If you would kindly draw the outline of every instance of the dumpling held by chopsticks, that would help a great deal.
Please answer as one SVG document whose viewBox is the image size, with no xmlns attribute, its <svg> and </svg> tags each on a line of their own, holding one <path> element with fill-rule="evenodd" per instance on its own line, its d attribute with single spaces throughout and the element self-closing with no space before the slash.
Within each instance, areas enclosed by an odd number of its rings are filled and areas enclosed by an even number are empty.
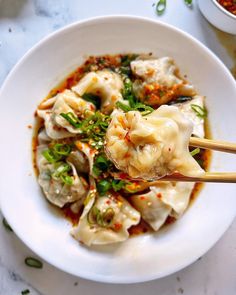
<svg viewBox="0 0 236 295">
<path fill-rule="evenodd" d="M 140 112 L 136 111 L 132 111 L 125 113 L 121 111 L 116 111 L 108 128 L 106 136 L 106 147 L 105 145 L 106 154 L 119 170 L 126 172 L 132 178 L 138 178 L 150 180 L 160 178 L 178 171 L 183 175 L 192 177 L 201 175 L 205 172 L 194 159 L 189 152 L 189 140 L 192 133 L 193 127 L 192 123 L 179 111 L 177 107 L 164 105 L 146 116 L 142 116 Z"/>
</svg>

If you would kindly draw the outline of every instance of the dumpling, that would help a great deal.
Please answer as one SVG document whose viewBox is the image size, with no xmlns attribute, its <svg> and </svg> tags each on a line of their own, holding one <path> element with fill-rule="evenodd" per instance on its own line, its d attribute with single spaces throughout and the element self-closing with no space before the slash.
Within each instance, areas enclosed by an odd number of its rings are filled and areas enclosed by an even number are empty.
<svg viewBox="0 0 236 295">
<path fill-rule="evenodd" d="M 204 97 L 202 96 L 195 96 L 190 100 L 182 103 L 178 103 L 174 105 L 179 108 L 179 109 L 193 124 L 193 135 L 200 138 L 204 138 L 205 134 L 204 125 L 204 118 L 197 116 L 196 112 L 192 109 L 192 105 L 195 105 L 201 107 L 199 108 L 204 108 Z"/>
<path fill-rule="evenodd" d="M 77 172 L 84 173 L 89 173 L 90 165 L 89 167 L 89 162 L 87 156 L 82 152 L 78 150 L 76 151 L 72 151 L 67 158 L 67 160 L 75 166 Z"/>
<path fill-rule="evenodd" d="M 90 93 L 99 96 L 101 99 L 101 111 L 108 114 L 111 113 L 114 108 L 117 101 L 123 101 L 123 98 L 121 92 L 123 88 L 123 83 L 121 77 L 117 74 L 111 71 L 107 70 L 102 70 L 95 72 L 91 72 L 85 75 L 79 82 L 76 86 L 72 87 L 72 90 L 80 96 L 84 95 L 86 93 Z"/>
<path fill-rule="evenodd" d="M 106 141 L 105 150 L 108 157 L 116 166 L 120 170 L 127 173 L 131 178 L 152 179 L 160 178 L 166 175 L 178 172 L 186 176 L 198 176 L 203 175 L 204 171 L 190 154 L 188 149 L 189 139 L 192 133 L 193 127 L 191 122 L 179 111 L 177 107 L 164 105 L 159 108 L 148 115 L 143 117 L 140 112 L 132 111 L 126 113 L 118 112 L 113 117 L 106 134 Z"/>
<path fill-rule="evenodd" d="M 76 141 L 75 144 L 78 150 L 84 154 L 87 158 L 89 166 L 88 168 L 89 172 L 90 175 L 94 176 L 93 173 L 93 169 L 94 159 L 97 152 L 97 150 L 93 149 L 86 143 L 78 141 Z"/>
<path fill-rule="evenodd" d="M 89 246 L 93 244 L 94 245 L 100 245 L 113 243 L 117 242 L 121 242 L 125 240 L 129 237 L 128 229 L 133 225 L 139 224 L 140 218 L 140 213 L 133 208 L 123 197 L 119 196 L 108 196 L 96 197 L 96 191 L 94 190 L 88 194 L 88 196 L 85 201 L 86 204 L 78 225 L 78 226 L 73 229 L 71 233 L 75 239 Z"/>
<path fill-rule="evenodd" d="M 44 119 L 45 123 L 46 132 L 49 137 L 53 139 L 60 139 L 70 137 L 82 132 L 79 128 L 76 128 L 69 123 L 66 119 L 61 116 L 61 113 L 66 113 L 66 114 L 70 113 L 76 117 L 78 116 L 82 118 L 87 117 L 94 113 L 96 107 L 91 103 L 86 101 L 76 95 L 76 94 L 69 90 L 65 90 L 64 92 L 57 94 L 54 105 L 53 105 L 52 109 L 45 109 L 47 110 L 38 109 L 37 112 L 38 116 Z"/>
<path fill-rule="evenodd" d="M 163 57 L 158 59 L 152 60 L 137 60 L 131 62 L 131 68 L 134 75 L 138 78 L 133 85 L 134 91 L 137 97 L 141 100 L 147 104 L 161 106 L 159 105 L 165 104 L 173 99 L 178 96 L 184 95 L 185 96 L 192 96 L 197 94 L 192 85 L 188 84 L 182 79 L 178 76 L 178 70 L 175 64 L 173 59 L 169 57 Z"/>
<path fill-rule="evenodd" d="M 81 206 L 87 194 L 88 188 L 87 182 L 83 178 L 78 176 L 76 169 L 72 163 L 68 162 L 65 164 L 70 166 L 72 170 L 72 178 L 73 182 L 71 185 L 63 183 L 61 179 L 53 177 L 53 173 L 55 173 L 56 169 L 55 165 L 50 163 L 46 160 L 42 154 L 43 150 L 47 149 L 47 145 L 43 145 L 38 147 L 37 152 L 37 166 L 39 170 L 38 182 L 42 188 L 45 195 L 48 200 L 53 204 L 59 207 L 63 207 L 65 204 L 70 203 L 77 201 L 81 201 Z"/>
<path fill-rule="evenodd" d="M 160 182 L 160 184 L 154 187 L 150 187 L 150 192 L 144 194 L 134 195 L 130 196 L 130 201 L 135 208 L 140 212 L 143 219 L 157 232 L 165 222 L 168 216 L 179 218 L 184 212 L 188 206 L 191 193 L 195 183 L 188 183 L 180 182 L 176 183 L 172 182 Z"/>
</svg>

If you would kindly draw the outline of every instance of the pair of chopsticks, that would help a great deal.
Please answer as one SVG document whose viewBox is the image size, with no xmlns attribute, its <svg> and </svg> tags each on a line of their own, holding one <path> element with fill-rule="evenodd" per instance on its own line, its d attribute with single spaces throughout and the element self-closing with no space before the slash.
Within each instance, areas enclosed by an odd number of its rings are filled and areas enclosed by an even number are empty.
<svg viewBox="0 0 236 295">
<path fill-rule="evenodd" d="M 226 183 L 236 183 L 236 172 L 227 173 L 223 172 L 206 172 L 203 176 L 197 177 L 188 177 L 177 173 L 170 175 L 164 177 L 159 180 L 164 181 L 173 181 L 178 182 L 176 181 L 191 182 L 203 182 Z M 222 141 L 218 141 L 206 139 L 203 139 L 192 137 L 190 139 L 189 145 L 193 147 L 198 147 L 200 148 L 214 150 L 229 153 L 236 153 L 236 144 Z M 159 183 L 159 181 L 153 181 L 155 182 L 150 182 L 143 184 L 148 187 Z"/>
</svg>

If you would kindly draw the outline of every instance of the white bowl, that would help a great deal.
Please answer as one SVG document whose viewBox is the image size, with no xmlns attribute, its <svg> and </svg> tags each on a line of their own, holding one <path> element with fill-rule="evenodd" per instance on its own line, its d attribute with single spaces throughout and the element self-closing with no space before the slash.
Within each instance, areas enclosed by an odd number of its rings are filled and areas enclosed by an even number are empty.
<svg viewBox="0 0 236 295">
<path fill-rule="evenodd" d="M 236 16 L 231 13 L 225 9 L 219 4 L 217 0 L 198 0 L 198 4 L 200 9 L 202 13 L 210 23 L 222 31 L 236 35 Z"/>
<path fill-rule="evenodd" d="M 37 105 L 56 84 L 82 63 L 84 55 L 99 55 L 107 53 L 152 52 L 157 56 L 170 56 L 175 59 L 183 74 L 187 74 L 200 93 L 206 95 L 213 138 L 236 141 L 235 131 L 236 85 L 230 73 L 218 58 L 199 42 L 186 33 L 163 23 L 142 18 L 123 16 L 113 16 L 97 18 L 73 24 L 47 37 L 26 54 L 9 75 L 0 92 L 1 107 L 0 111 L 1 137 L 0 152 L 1 156 L 0 202 L 3 213 L 15 232 L 23 242 L 42 258 L 59 268 L 74 275 L 98 281 L 117 283 L 141 282 L 162 277 L 179 270 L 195 261 L 214 245 L 230 225 L 236 213 L 236 185 L 218 184 L 209 184 L 205 186 L 198 198 L 179 221 L 156 234 L 147 234 L 132 238 L 124 243 L 102 247 L 86 248 L 75 241 L 69 234 L 71 224 L 47 203 L 38 185 L 33 171 L 31 157 L 31 145 L 32 131 L 26 127 L 34 122 L 33 115 Z M 236 158 L 218 152 L 213 158 L 212 170 L 235 170 Z"/>
</svg>

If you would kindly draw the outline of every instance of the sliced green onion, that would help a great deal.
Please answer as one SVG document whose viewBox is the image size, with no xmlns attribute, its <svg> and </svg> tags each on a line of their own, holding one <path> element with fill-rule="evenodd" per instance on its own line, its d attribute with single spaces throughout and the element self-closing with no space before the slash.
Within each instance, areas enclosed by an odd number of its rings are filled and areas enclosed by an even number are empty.
<svg viewBox="0 0 236 295">
<path fill-rule="evenodd" d="M 105 212 L 102 215 L 102 219 L 103 227 L 109 227 L 111 224 L 114 218 L 115 214 L 115 212 L 113 208 L 109 207 L 110 208 L 107 208 Z"/>
<path fill-rule="evenodd" d="M 87 219 L 88 223 L 92 225 L 92 224 L 96 224 L 97 223 L 98 215 L 102 214 L 101 213 L 100 210 L 96 207 L 92 207 L 92 208 L 87 215 Z"/>
<path fill-rule="evenodd" d="M 130 63 L 138 57 L 138 55 L 134 54 L 130 54 L 128 55 L 124 55 L 121 59 L 121 65 L 124 67 L 130 66 Z"/>
<path fill-rule="evenodd" d="M 89 93 L 84 93 L 86 94 L 82 95 L 82 98 L 87 101 L 92 103 L 97 107 L 95 108 L 100 109 L 101 103 L 100 97 L 96 95 Z"/>
<path fill-rule="evenodd" d="M 34 268 L 38 268 L 39 269 L 43 268 L 43 263 L 39 260 L 35 258 L 31 257 L 27 257 L 26 259 L 25 257 L 25 264 L 30 267 Z"/>
<path fill-rule="evenodd" d="M 116 101 L 116 106 L 125 112 L 128 112 L 132 110 L 133 109 L 129 106 L 119 101 L 117 103 Z"/>
<path fill-rule="evenodd" d="M 64 156 L 68 156 L 70 154 L 71 150 L 71 145 L 67 144 L 56 144 L 53 146 L 53 150 L 54 150 L 56 154 Z"/>
<path fill-rule="evenodd" d="M 52 149 L 46 149 L 48 150 L 44 150 L 42 153 L 42 154 L 46 160 L 50 163 L 54 163 L 61 159 L 62 158 L 58 155 L 54 153 Z"/>
<path fill-rule="evenodd" d="M 195 112 L 198 117 L 202 118 L 206 118 L 208 113 L 205 107 L 201 107 L 201 106 L 195 104 L 191 104 L 191 107 L 194 112 Z"/>
<path fill-rule="evenodd" d="M 112 185 L 111 184 L 108 180 L 105 179 L 101 180 L 101 181 L 97 183 L 97 188 L 98 192 L 100 195 L 104 195 L 106 192 L 110 190 Z"/>
<path fill-rule="evenodd" d="M 192 0 L 184 0 L 184 1 L 187 6 L 191 6 L 192 4 Z"/>
<path fill-rule="evenodd" d="M 200 148 L 195 148 L 197 149 L 192 150 L 190 153 L 192 157 L 200 153 Z"/>
<path fill-rule="evenodd" d="M 74 113 L 70 112 L 66 113 L 61 113 L 60 115 L 66 120 L 74 127 L 76 128 L 80 128 L 81 127 L 81 123 L 77 117 L 76 117 Z"/>
<path fill-rule="evenodd" d="M 52 174 L 52 176 L 54 179 L 58 179 L 61 175 L 66 173 L 67 172 L 71 171 L 71 169 L 72 169 L 70 165 L 66 163 L 63 163 L 59 162 L 58 164 L 57 162 L 56 169 Z"/>
<path fill-rule="evenodd" d="M 142 113 L 143 116 L 147 115 L 153 112 L 155 110 L 150 106 L 146 105 L 142 103 L 136 103 L 135 107 L 133 108 L 136 110 L 137 110 Z"/>
<path fill-rule="evenodd" d="M 61 178 L 62 182 L 68 185 L 72 185 L 73 183 L 73 178 L 70 176 L 66 174 L 62 174 L 61 176 L 60 174 L 60 180 Z"/>
<path fill-rule="evenodd" d="M 106 209 L 106 210 L 103 214 L 97 207 L 93 207 L 90 211 L 87 216 L 87 220 L 90 225 L 98 224 L 99 226 L 104 227 L 109 227 L 114 219 L 115 213 L 114 209 L 110 207 Z"/>
<path fill-rule="evenodd" d="M 100 154 L 96 159 L 94 163 L 94 165 L 102 171 L 104 172 L 107 171 L 108 167 L 109 169 L 110 161 L 106 158 L 105 154 Z"/>
<path fill-rule="evenodd" d="M 164 12 L 166 8 L 166 0 L 159 0 L 156 5 L 156 11 L 158 15 L 162 15 Z"/>
<path fill-rule="evenodd" d="M 30 294 L 30 290 L 28 289 L 26 289 L 20 292 L 22 293 L 20 294 L 25 295 Z"/>
<path fill-rule="evenodd" d="M 126 182 L 122 180 L 113 179 L 111 184 L 114 191 L 116 192 L 122 189 L 126 184 Z"/>
<path fill-rule="evenodd" d="M 4 217 L 2 220 L 3 227 L 4 226 L 7 231 L 13 232 L 12 228 L 11 227 L 8 223 L 6 219 Z"/>
</svg>

